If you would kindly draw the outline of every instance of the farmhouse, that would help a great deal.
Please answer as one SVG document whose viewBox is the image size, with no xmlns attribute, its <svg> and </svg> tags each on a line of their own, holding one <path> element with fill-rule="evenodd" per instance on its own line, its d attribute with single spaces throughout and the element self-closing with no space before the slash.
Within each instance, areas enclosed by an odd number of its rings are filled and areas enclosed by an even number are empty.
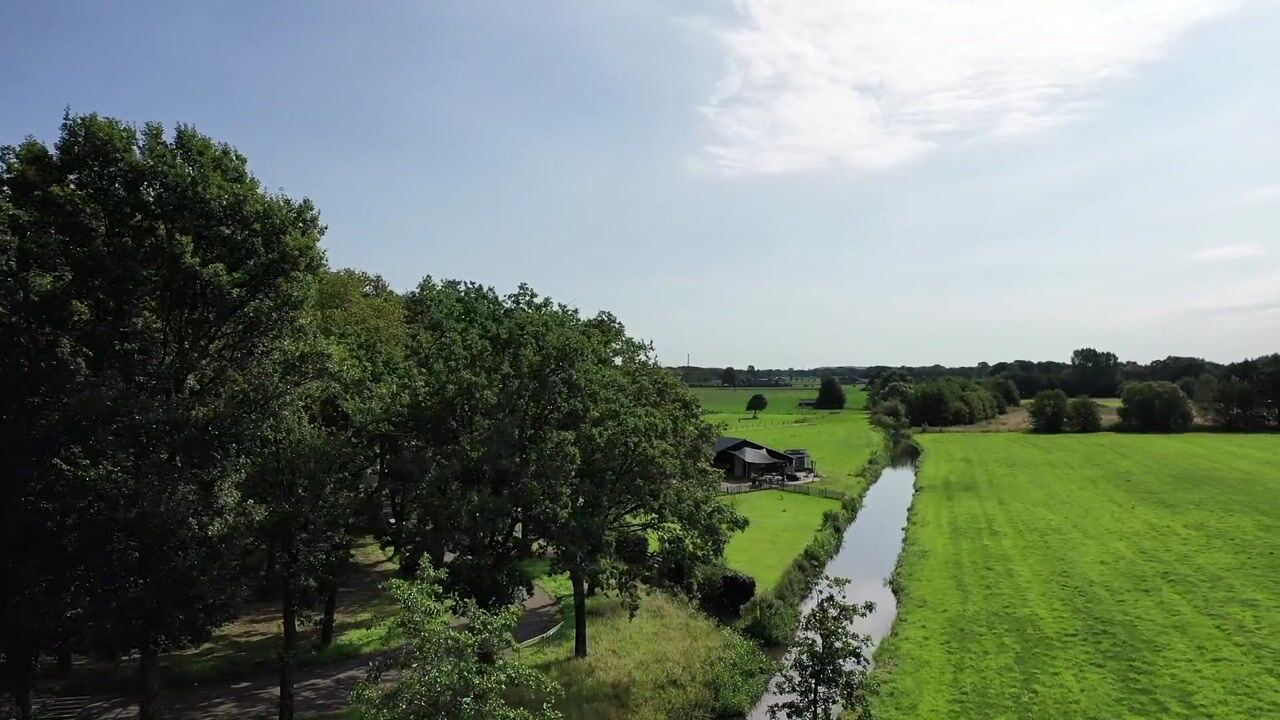
<svg viewBox="0 0 1280 720">
<path fill-rule="evenodd" d="M 802 449 L 779 451 L 743 438 L 729 437 L 721 437 L 715 442 L 713 465 L 723 469 L 730 478 L 750 479 L 764 475 L 792 475 L 802 472 L 813 472 L 815 468 L 812 459 L 806 451 Z"/>
</svg>

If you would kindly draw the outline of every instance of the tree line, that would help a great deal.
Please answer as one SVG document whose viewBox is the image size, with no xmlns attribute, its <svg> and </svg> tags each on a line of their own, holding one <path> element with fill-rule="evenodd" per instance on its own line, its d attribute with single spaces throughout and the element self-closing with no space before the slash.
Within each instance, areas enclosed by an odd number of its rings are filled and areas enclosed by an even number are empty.
<svg viewBox="0 0 1280 720">
<path fill-rule="evenodd" d="M 530 589 L 517 563 L 537 552 L 572 579 L 576 657 L 587 655 L 586 597 L 610 589 L 636 605 L 641 585 L 669 586 L 684 568 L 713 563 L 744 520 L 717 498 L 718 476 L 709 463 L 714 432 L 683 385 L 608 312 L 586 317 L 525 287 L 506 295 L 473 283 L 425 278 L 413 291 L 399 294 L 374 274 L 328 268 L 319 244 L 325 230 L 312 203 L 265 190 L 237 151 L 188 127 L 134 126 L 98 115 L 67 115 L 52 146 L 33 139 L 0 150 L 0 613 L 0 652 L 20 716 L 29 719 L 38 660 L 53 655 L 135 659 L 141 718 L 161 718 L 160 654 L 204 642 L 255 594 L 275 598 L 282 622 L 279 717 L 293 717 L 293 675 L 302 613 L 319 609 L 322 643 L 332 642 L 338 583 L 356 537 L 372 535 L 393 552 L 404 575 L 419 573 L 481 609 L 507 608 Z"/>
<path fill-rule="evenodd" d="M 1102 428 L 1098 408 L 1091 398 L 1120 396 L 1118 429 L 1151 432 L 1186 431 L 1199 419 L 1203 424 L 1233 431 L 1265 431 L 1280 428 L 1280 353 L 1228 364 L 1213 363 L 1197 358 L 1171 357 L 1145 365 L 1119 362 L 1114 353 L 1085 348 L 1074 351 L 1070 363 L 1013 363 L 983 364 L 962 374 L 935 373 L 933 367 L 921 377 L 904 368 L 878 368 L 867 384 L 868 402 L 882 427 L 943 426 L 977 423 L 1003 413 L 1027 397 L 1034 398 L 1028 410 L 1033 428 L 1039 432 L 1091 432 Z"/>
</svg>

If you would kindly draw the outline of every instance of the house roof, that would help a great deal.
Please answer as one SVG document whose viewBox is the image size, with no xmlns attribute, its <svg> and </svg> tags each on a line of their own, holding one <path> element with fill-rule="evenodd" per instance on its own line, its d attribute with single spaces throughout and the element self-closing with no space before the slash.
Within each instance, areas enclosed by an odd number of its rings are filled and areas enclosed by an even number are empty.
<svg viewBox="0 0 1280 720">
<path fill-rule="evenodd" d="M 716 439 L 716 452 L 727 450 L 741 442 L 748 442 L 749 439 L 737 437 L 723 437 Z"/>
<path fill-rule="evenodd" d="M 750 464 L 773 464 L 785 461 L 776 457 L 767 449 L 759 449 L 748 447 L 742 447 L 729 452 Z M 787 460 L 791 460 L 788 456 Z"/>
</svg>

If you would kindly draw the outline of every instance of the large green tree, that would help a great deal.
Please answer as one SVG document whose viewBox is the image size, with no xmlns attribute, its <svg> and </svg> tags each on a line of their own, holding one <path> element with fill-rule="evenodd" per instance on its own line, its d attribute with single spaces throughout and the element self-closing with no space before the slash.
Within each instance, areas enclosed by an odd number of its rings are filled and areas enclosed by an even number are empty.
<svg viewBox="0 0 1280 720">
<path fill-rule="evenodd" d="M 731 532 L 745 527 L 745 520 L 719 499 L 719 474 L 708 464 L 715 430 L 702 420 L 698 401 L 654 360 L 650 347 L 628 337 L 623 326 L 607 313 L 582 321 L 569 309 L 561 309 L 562 317 L 584 342 L 571 374 L 582 384 L 568 397 L 563 422 L 575 463 L 572 474 L 562 482 L 543 484 L 534 528 L 554 557 L 555 567 L 568 572 L 573 590 L 576 658 L 588 655 L 586 601 L 588 589 L 616 590 L 635 608 L 641 583 L 652 578 L 652 568 L 674 558 L 653 558 L 653 554 L 679 555 L 679 562 L 696 564 L 720 557 Z"/>
<path fill-rule="evenodd" d="M 318 339 L 308 334 L 298 339 L 297 347 L 286 348 L 270 378 L 288 387 L 276 391 L 281 403 L 255 438 L 252 463 L 245 482 L 245 496 L 253 505 L 257 528 L 270 556 L 268 563 L 281 606 L 282 638 L 280 654 L 279 719 L 290 720 L 294 714 L 294 673 L 300 613 L 322 592 L 327 595 L 326 610 L 332 613 L 335 597 L 329 594 L 337 570 L 349 555 L 350 537 L 362 498 L 361 475 L 368 462 L 350 436 L 350 420 L 339 400 L 338 370 Z"/>
<path fill-rule="evenodd" d="M 325 394 L 320 398 L 325 407 L 326 424 L 338 433 L 356 455 L 359 470 L 372 470 L 373 483 L 359 497 L 346 499 L 360 501 L 364 516 L 351 517 L 353 525 L 367 526 L 368 515 L 375 512 L 390 470 L 390 461 L 402 452 L 404 441 L 403 428 L 410 377 L 406 356 L 407 331 L 403 299 L 379 276 L 350 269 L 323 272 L 317 280 L 306 315 L 308 327 L 323 351 L 329 370 Z M 347 564 L 348 546 L 334 547 L 329 565 L 317 580 L 323 600 L 319 639 L 320 647 L 327 647 L 333 641 L 339 579 Z"/>
<path fill-rule="evenodd" d="M 844 409 L 846 402 L 846 393 L 835 376 L 827 375 L 821 379 L 818 394 L 814 406 L 820 409 Z"/>
<path fill-rule="evenodd" d="M 139 652 L 141 718 L 158 717 L 158 653 L 202 640 L 232 613 L 237 595 L 235 538 L 245 525 L 240 483 L 248 440 L 267 418 L 254 374 L 265 371 L 264 359 L 300 319 L 307 280 L 323 263 L 318 241 L 323 229 L 311 204 L 264 191 L 238 152 L 182 125 L 170 135 L 158 124 L 136 127 L 95 115 L 67 116 L 53 148 L 32 139 L 5 153 L 5 199 L 12 209 L 9 231 L 17 244 L 48 244 L 62 260 L 61 277 L 77 320 L 64 343 L 80 354 L 82 379 L 62 438 L 75 446 L 60 453 L 78 493 L 62 501 L 93 509 L 77 516 L 75 568 L 85 600 L 86 635 L 99 652 Z"/>
<path fill-rule="evenodd" d="M 81 330 L 69 260 L 55 235 L 34 229 L 29 209 L 9 204 L 14 192 L 35 181 L 13 147 L 0 150 L 0 656 L 4 657 L 5 685 L 12 690 L 19 718 L 29 719 L 37 656 L 57 646 L 64 648 L 76 637 L 81 597 L 73 589 L 77 580 L 72 556 L 76 525 L 71 513 L 77 494 L 59 458 L 66 456 L 66 425 L 77 389 L 84 375 L 84 353 L 73 337 Z"/>
<path fill-rule="evenodd" d="M 1071 368 L 1066 381 L 1071 391 L 1095 397 L 1105 397 L 1114 396 L 1118 391 L 1120 364 L 1117 356 L 1113 353 L 1092 348 L 1082 348 L 1074 351 L 1071 358 Z"/>
<path fill-rule="evenodd" d="M 569 433 L 564 429 L 570 400 L 579 395 L 584 377 L 575 373 L 582 353 L 582 342 L 574 327 L 562 321 L 566 310 L 524 287 L 506 297 L 480 285 L 427 279 L 406 297 L 411 336 L 409 358 L 414 374 L 404 429 L 408 437 L 405 451 L 393 465 L 387 496 L 393 520 L 386 537 L 401 556 L 402 567 L 413 569 L 424 555 L 439 566 L 448 552 L 447 582 L 488 606 L 507 604 L 527 582 L 516 562 L 529 554 L 537 528 L 535 506 L 547 487 L 562 484 L 570 473 L 575 458 Z"/>
</svg>

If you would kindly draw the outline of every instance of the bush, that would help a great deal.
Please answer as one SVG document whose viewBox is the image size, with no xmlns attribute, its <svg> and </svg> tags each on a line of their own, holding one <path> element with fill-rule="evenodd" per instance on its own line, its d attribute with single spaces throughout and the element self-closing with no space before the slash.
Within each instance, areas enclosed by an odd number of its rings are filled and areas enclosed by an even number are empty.
<svg viewBox="0 0 1280 720">
<path fill-rule="evenodd" d="M 754 597 L 756 590 L 756 583 L 754 579 L 740 572 L 720 566 L 710 566 L 704 571 L 699 592 L 703 605 L 717 614 L 734 615 L 738 614 L 741 608 Z"/>
<path fill-rule="evenodd" d="M 1001 377 L 988 378 L 984 383 L 984 387 L 993 394 L 1005 401 L 1005 405 L 1015 407 L 1020 405 L 1021 397 L 1016 384 L 1008 377 L 1001 376 Z"/>
<path fill-rule="evenodd" d="M 1071 400 L 1068 404 L 1066 422 L 1067 426 L 1072 432 L 1088 433 L 1100 431 L 1102 427 L 1101 418 L 1097 406 L 1092 399 L 1086 396 L 1082 396 Z"/>
<path fill-rule="evenodd" d="M 820 409 L 844 409 L 846 402 L 846 393 L 835 377 L 829 375 L 822 378 L 817 398 L 813 407 Z"/>
<path fill-rule="evenodd" d="M 1194 420 L 1194 415 L 1190 401 L 1178 386 L 1170 382 L 1136 382 L 1124 386 L 1119 414 L 1125 428 L 1145 432 L 1182 432 L 1190 428 Z"/>
<path fill-rule="evenodd" d="M 791 634 L 798 619 L 798 604 L 788 604 L 769 594 L 756 596 L 742 608 L 742 632 L 748 637 L 765 646 L 780 646 L 786 644 L 791 638 Z"/>
<path fill-rule="evenodd" d="M 1065 428 L 1067 419 L 1068 400 L 1066 394 L 1060 389 L 1042 391 L 1036 395 L 1031 404 L 1029 411 L 1032 426 L 1034 431 L 1042 433 L 1059 433 Z"/>
</svg>

